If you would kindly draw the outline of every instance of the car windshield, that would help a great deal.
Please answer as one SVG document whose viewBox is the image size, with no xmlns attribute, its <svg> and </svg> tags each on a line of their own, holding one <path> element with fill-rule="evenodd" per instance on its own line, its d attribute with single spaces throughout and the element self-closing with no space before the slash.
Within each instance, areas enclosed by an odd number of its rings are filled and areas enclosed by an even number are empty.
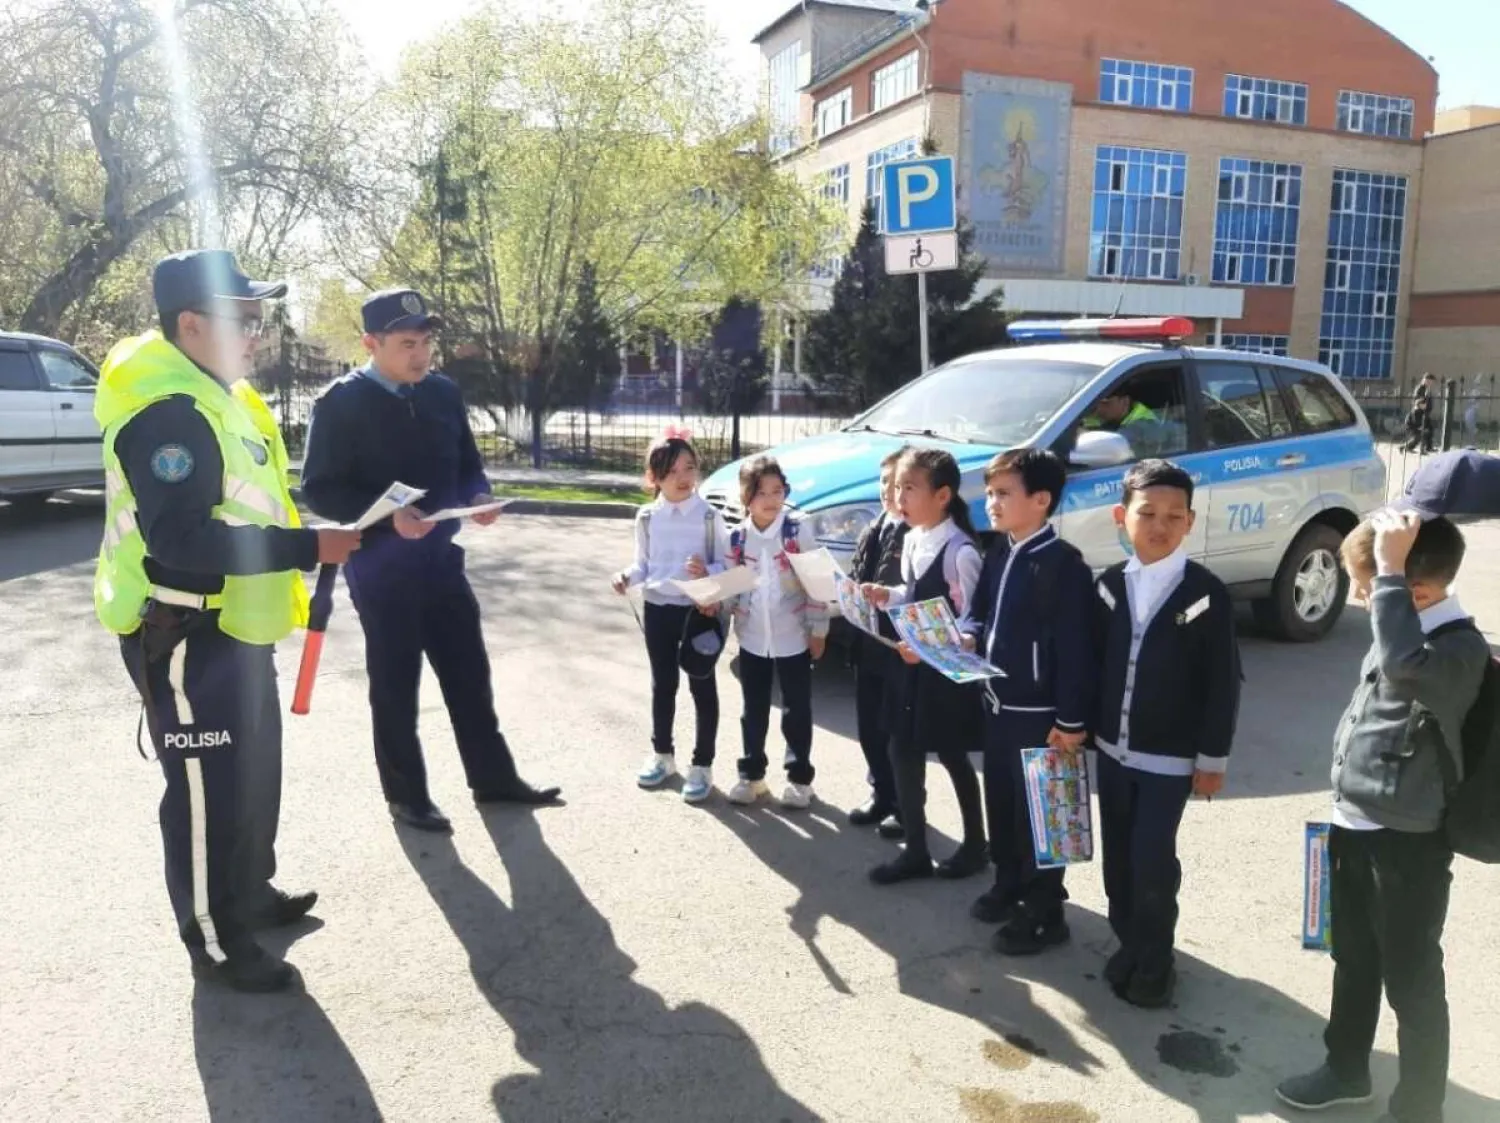
<svg viewBox="0 0 1500 1123">
<path fill-rule="evenodd" d="M 851 427 L 899 435 L 911 435 L 1009 447 L 1025 443 L 1053 418 L 1058 409 L 1102 370 L 1095 364 L 1024 358 L 1012 354 L 1004 358 L 962 361 L 939 368 L 910 384 L 856 420 Z"/>
</svg>

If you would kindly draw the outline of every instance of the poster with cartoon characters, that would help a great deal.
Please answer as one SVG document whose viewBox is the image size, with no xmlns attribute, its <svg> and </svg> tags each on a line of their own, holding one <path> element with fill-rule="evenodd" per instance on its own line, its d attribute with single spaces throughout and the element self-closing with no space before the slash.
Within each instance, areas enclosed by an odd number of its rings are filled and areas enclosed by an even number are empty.
<svg viewBox="0 0 1500 1123">
<path fill-rule="evenodd" d="M 862 632 L 889 646 L 897 646 L 880 633 L 879 628 L 880 609 L 869 601 L 864 595 L 859 584 L 835 566 L 833 578 L 837 604 L 844 619 Z"/>
<path fill-rule="evenodd" d="M 1066 752 L 1048 748 L 1023 749 L 1022 758 L 1037 868 L 1055 868 L 1092 860 L 1093 855 L 1093 836 L 1087 756 L 1084 752 Z"/>
<path fill-rule="evenodd" d="M 962 637 L 948 602 L 941 597 L 930 600 L 897 606 L 888 610 L 888 614 L 903 642 L 924 662 L 955 683 L 966 684 L 1003 676 L 1003 672 L 976 654 L 965 651 L 961 645 Z"/>
</svg>

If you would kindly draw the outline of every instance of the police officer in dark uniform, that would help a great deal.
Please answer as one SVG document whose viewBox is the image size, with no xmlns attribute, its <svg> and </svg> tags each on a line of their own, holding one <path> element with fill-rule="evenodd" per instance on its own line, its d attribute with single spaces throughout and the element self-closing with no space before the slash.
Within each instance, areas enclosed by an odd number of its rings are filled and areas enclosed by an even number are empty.
<svg viewBox="0 0 1500 1123">
<path fill-rule="evenodd" d="M 357 532 L 302 530 L 286 486 L 286 452 L 273 416 L 246 382 L 261 324 L 261 300 L 283 296 L 285 285 L 251 282 L 224 251 L 193 251 L 161 260 L 152 277 L 162 330 L 119 342 L 105 361 L 94 410 L 103 430 L 107 493 L 106 526 L 95 583 L 96 610 L 103 625 L 119 635 L 124 661 L 139 692 L 166 783 L 160 814 L 169 895 L 196 972 L 244 991 L 281 990 L 295 981 L 293 969 L 263 951 L 251 935 L 256 928 L 293 923 L 314 906 L 316 893 L 287 894 L 272 887 L 281 785 L 281 729 L 273 644 L 306 622 L 307 594 L 300 572 L 323 562 L 343 562 L 360 541 Z"/>
<path fill-rule="evenodd" d="M 431 801 L 418 733 L 418 693 L 424 654 L 436 673 L 451 719 L 466 777 L 476 803 L 545 804 L 557 800 L 559 788 L 536 789 L 521 779 L 495 713 L 490 669 L 476 599 L 464 572 L 464 551 L 454 543 L 458 522 L 424 523 L 421 509 L 406 509 L 367 531 L 363 548 L 344 571 L 365 636 L 376 763 L 389 809 L 395 821 L 426 831 L 447 832 L 452 825 Z M 428 511 L 476 505 L 490 498 L 489 485 L 457 384 L 431 369 L 434 331 L 442 326 L 417 292 L 408 289 L 379 292 L 363 303 L 364 343 L 371 361 L 332 384 L 314 407 L 301 483 L 304 499 L 318 515 L 343 523 L 354 521 L 395 481 L 427 491 L 421 505 Z M 490 514 L 474 518 L 485 526 L 495 518 Z"/>
</svg>

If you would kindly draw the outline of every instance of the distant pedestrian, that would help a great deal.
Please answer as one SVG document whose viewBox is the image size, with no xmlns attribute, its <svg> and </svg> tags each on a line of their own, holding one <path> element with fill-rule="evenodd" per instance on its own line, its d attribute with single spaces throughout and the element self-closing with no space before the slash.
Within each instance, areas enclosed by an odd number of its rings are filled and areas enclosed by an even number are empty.
<svg viewBox="0 0 1500 1123">
<path fill-rule="evenodd" d="M 785 741 L 787 783 L 780 800 L 782 807 L 805 810 L 811 803 L 815 770 L 811 761 L 813 728 L 811 663 L 824 655 L 829 625 L 828 605 L 810 597 L 792 567 L 789 558 L 818 548 L 811 527 L 786 512 L 789 483 L 776 459 L 762 455 L 746 461 L 740 469 L 740 495 L 746 514 L 744 522 L 730 533 L 729 566 L 745 565 L 757 572 L 757 587 L 737 597 L 731 607 L 740 650 L 739 670 L 743 696 L 743 753 L 738 765 L 739 780 L 727 796 L 732 803 L 749 805 L 766 793 L 766 744 L 773 684 L 779 684 L 783 708 L 781 728 Z"/>
<path fill-rule="evenodd" d="M 673 583 L 723 572 L 730 542 L 724 518 L 699 495 L 699 457 L 686 433 L 674 433 L 657 440 L 646 453 L 646 481 L 657 497 L 640 508 L 635 519 L 635 551 L 632 566 L 613 577 L 612 588 L 622 596 L 634 585 L 643 586 L 644 606 L 643 630 L 651 670 L 653 750 L 636 778 L 642 789 L 658 789 L 676 773 L 674 722 L 683 664 L 707 663 L 707 672 L 688 675 L 697 724 L 695 746 L 681 795 L 691 803 L 706 801 L 714 787 L 712 774 L 720 709 L 712 662 L 722 648 L 723 634 L 717 610 L 703 611 Z M 713 648 L 716 635 L 718 647 L 706 655 L 701 647 Z"/>
<path fill-rule="evenodd" d="M 1188 559 L 1184 543 L 1194 524 L 1192 477 L 1169 460 L 1146 460 L 1128 471 L 1115 517 L 1131 544 L 1132 558 L 1107 570 L 1096 582 L 1097 648 L 1103 661 L 1094 727 L 1104 880 L 1110 925 L 1121 945 L 1105 966 L 1105 977 L 1117 995 L 1133 1005 L 1156 1008 L 1169 1004 L 1175 983 L 1174 948 L 1181 874 L 1176 835 L 1190 795 L 1212 798 L 1222 788 L 1237 720 L 1241 674 L 1232 603 L 1225 585 L 1206 568 Z"/>
<path fill-rule="evenodd" d="M 849 812 L 849 822 L 856 826 L 877 826 L 883 837 L 898 839 L 903 837 L 890 758 L 890 737 L 885 694 L 894 669 L 891 648 L 853 632 L 850 656 L 855 670 L 857 731 L 871 788 L 870 799 Z M 887 454 L 880 463 L 880 491 L 882 512 L 861 534 L 852 557 L 850 577 L 856 582 L 892 586 L 900 583 L 902 548 L 909 529 L 896 504 L 896 465 L 906 450 L 904 446 Z M 884 614 L 878 619 L 882 634 L 893 642 L 896 638 L 895 629 Z"/>
<path fill-rule="evenodd" d="M 1323 1066 L 1278 1085 L 1277 1096 L 1294 1107 L 1311 1111 L 1373 1099 L 1369 1064 L 1384 992 L 1397 1017 L 1399 1079 L 1381 1123 L 1428 1123 L 1442 1119 L 1449 1064 L 1450 1030 L 1441 942 L 1448 906 L 1454 853 L 1442 828 L 1450 779 L 1462 773 L 1461 729 L 1477 698 L 1490 653 L 1486 639 L 1450 592 L 1466 552 L 1462 533 L 1446 517 L 1387 511 L 1358 526 L 1345 540 L 1341 555 L 1358 599 L 1369 606 L 1373 640 L 1348 707 L 1336 728 L 1333 761 L 1334 804 L 1328 842 L 1331 873 L 1331 949 L 1335 967 Z M 1454 476 L 1455 486 L 1419 493 L 1415 506 L 1447 497 L 1462 508 L 1465 489 L 1481 499 L 1471 477 Z"/>
<path fill-rule="evenodd" d="M 1405 446 L 1406 452 L 1419 451 L 1426 453 L 1434 451 L 1432 408 L 1434 404 L 1432 395 L 1437 381 L 1431 373 L 1424 373 L 1413 393 L 1412 405 L 1405 424 L 1408 439 Z"/>
<path fill-rule="evenodd" d="M 983 809 L 978 778 L 968 755 L 979 747 L 980 697 L 977 686 L 956 684 L 903 647 L 888 688 L 892 768 L 906 843 L 901 856 L 873 869 L 869 877 L 879 885 L 926 877 L 962 878 L 977 874 L 987 866 Z M 897 504 L 910 529 L 903 548 L 899 587 L 865 584 L 864 595 L 877 607 L 945 599 L 956 618 L 961 617 L 972 603 L 982 564 L 966 502 L 960 494 L 961 472 L 953 455 L 937 448 L 918 448 L 905 453 L 897 467 Z M 934 867 L 927 845 L 925 808 L 927 752 L 936 752 L 953 785 L 962 817 L 963 840 L 957 851 Z"/>
</svg>

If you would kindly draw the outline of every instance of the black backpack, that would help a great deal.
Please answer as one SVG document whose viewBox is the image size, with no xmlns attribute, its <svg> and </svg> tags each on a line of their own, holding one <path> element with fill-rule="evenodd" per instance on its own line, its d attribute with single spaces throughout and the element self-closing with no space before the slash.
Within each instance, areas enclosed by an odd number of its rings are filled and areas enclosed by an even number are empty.
<svg viewBox="0 0 1500 1123">
<path fill-rule="evenodd" d="M 1450 844 L 1456 853 L 1487 864 L 1500 864 L 1500 663 L 1492 656 L 1487 661 L 1478 697 L 1465 717 L 1461 733 L 1461 751 L 1464 770 L 1463 780 L 1457 783 L 1450 758 L 1441 752 L 1439 757 L 1448 793 L 1444 827 Z M 1458 629 L 1478 630 L 1472 620 L 1461 620 L 1433 630 L 1432 637 Z"/>
</svg>

